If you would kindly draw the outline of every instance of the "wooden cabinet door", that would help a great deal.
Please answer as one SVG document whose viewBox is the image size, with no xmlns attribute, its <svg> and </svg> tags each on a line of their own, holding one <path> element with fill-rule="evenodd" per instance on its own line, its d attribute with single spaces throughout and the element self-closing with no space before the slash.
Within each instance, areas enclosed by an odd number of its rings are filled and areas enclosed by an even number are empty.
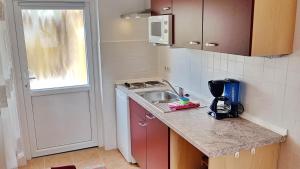
<svg viewBox="0 0 300 169">
<path fill-rule="evenodd" d="M 146 154 L 147 150 L 147 142 L 146 137 L 147 139 L 146 132 L 146 125 L 147 125 L 145 117 L 145 111 L 142 107 L 132 100 L 130 98 L 130 116 L 131 136 L 131 142 L 132 154 L 135 159 L 139 165 L 141 169 L 147 169 L 147 158 Z"/>
<path fill-rule="evenodd" d="M 151 7 L 152 15 L 171 14 L 172 12 L 172 0 L 151 0 Z"/>
<path fill-rule="evenodd" d="M 202 18 L 203 4 L 203 0 L 173 0 L 173 4 L 174 26 L 174 46 L 177 47 L 184 47 L 189 48 L 202 49 Z"/>
<path fill-rule="evenodd" d="M 253 10 L 253 0 L 204 0 L 203 25 L 203 49 L 209 51 L 219 52 L 224 53 L 244 55 L 250 55 L 251 47 L 252 16 Z"/>
<path fill-rule="evenodd" d="M 147 120 L 148 124 L 147 129 L 147 169 L 169 169 L 169 129 L 166 125 L 149 113 L 147 113 Z"/>
</svg>

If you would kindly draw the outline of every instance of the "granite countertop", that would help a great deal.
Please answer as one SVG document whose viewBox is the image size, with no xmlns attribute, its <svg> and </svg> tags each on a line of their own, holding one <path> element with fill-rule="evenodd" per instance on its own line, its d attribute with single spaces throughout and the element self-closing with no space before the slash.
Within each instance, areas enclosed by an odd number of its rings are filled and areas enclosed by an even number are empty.
<svg viewBox="0 0 300 169">
<path fill-rule="evenodd" d="M 282 142 L 285 137 L 251 122 L 241 118 L 231 119 L 227 119 L 219 121 L 211 117 L 207 114 L 208 110 L 207 108 L 202 108 L 166 113 L 141 97 L 135 92 L 141 92 L 144 90 L 128 90 L 121 86 L 117 87 L 127 93 L 129 97 L 138 103 L 164 123 L 170 128 L 181 136 L 207 156 L 211 158 L 228 155 L 232 155 L 243 150 L 250 150 L 250 149 L 264 146 Z"/>
</svg>

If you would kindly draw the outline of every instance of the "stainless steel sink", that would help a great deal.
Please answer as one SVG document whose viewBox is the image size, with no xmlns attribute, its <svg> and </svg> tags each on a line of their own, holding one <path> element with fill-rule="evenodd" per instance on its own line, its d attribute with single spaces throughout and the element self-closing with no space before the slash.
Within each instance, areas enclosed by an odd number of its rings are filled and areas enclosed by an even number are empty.
<svg viewBox="0 0 300 169">
<path fill-rule="evenodd" d="M 163 103 L 170 103 L 174 102 L 179 101 L 179 97 L 174 93 L 170 91 L 150 91 L 148 92 L 144 92 L 138 93 L 139 95 L 148 101 L 154 104 Z"/>
</svg>

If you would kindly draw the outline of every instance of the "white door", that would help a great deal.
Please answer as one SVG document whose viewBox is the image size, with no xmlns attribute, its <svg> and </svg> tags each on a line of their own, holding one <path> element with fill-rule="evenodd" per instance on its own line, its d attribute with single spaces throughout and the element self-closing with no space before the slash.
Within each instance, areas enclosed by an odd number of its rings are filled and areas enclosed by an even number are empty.
<svg viewBox="0 0 300 169">
<path fill-rule="evenodd" d="M 35 157 L 79 149 L 90 147 L 97 146 L 97 137 L 95 99 L 95 85 L 93 69 L 93 62 L 90 14 L 90 8 L 89 3 L 76 1 L 77 2 L 41 1 L 20 1 L 14 1 L 15 20 L 17 32 L 19 53 L 24 87 L 24 91 L 29 130 L 32 156 Z"/>
</svg>

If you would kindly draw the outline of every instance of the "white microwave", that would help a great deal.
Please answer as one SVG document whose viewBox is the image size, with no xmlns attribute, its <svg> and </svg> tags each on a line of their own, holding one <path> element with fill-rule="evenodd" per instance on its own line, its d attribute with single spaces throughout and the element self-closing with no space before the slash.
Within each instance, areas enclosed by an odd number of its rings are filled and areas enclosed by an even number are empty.
<svg viewBox="0 0 300 169">
<path fill-rule="evenodd" d="M 173 43 L 173 16 L 171 15 L 162 15 L 158 16 L 153 16 L 149 17 L 148 21 L 149 23 L 149 42 L 155 44 L 168 45 L 172 45 Z"/>
</svg>

